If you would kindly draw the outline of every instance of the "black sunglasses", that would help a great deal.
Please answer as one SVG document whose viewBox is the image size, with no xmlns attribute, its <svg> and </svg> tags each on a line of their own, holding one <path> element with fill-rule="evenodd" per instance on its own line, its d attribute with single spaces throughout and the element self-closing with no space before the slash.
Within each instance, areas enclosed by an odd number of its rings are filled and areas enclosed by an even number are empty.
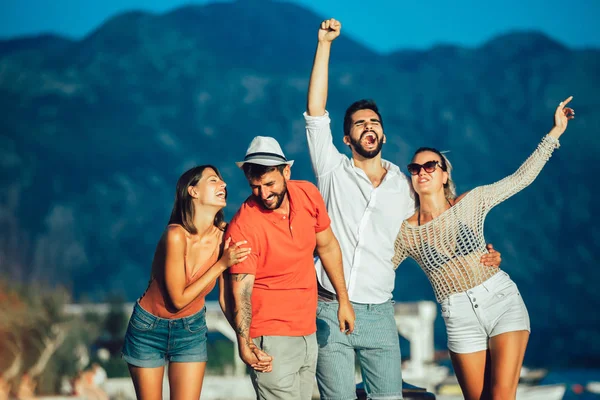
<svg viewBox="0 0 600 400">
<path fill-rule="evenodd" d="M 414 163 L 408 164 L 407 168 L 409 173 L 412 175 L 418 175 L 420 172 L 422 168 L 428 173 L 433 173 L 438 165 L 442 170 L 445 170 L 442 166 L 438 161 L 432 160 L 434 161 L 429 161 L 422 164 Z"/>
</svg>

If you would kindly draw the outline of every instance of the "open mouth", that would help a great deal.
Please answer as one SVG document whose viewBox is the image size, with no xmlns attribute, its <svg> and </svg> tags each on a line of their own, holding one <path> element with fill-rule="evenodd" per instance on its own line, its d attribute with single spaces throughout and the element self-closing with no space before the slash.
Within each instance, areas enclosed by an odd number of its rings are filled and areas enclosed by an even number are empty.
<svg viewBox="0 0 600 400">
<path fill-rule="evenodd" d="M 225 199 L 226 195 L 227 194 L 223 191 L 219 191 L 221 192 L 217 192 L 216 196 L 222 199 Z"/>
<path fill-rule="evenodd" d="M 368 132 L 364 134 L 363 135 L 362 140 L 364 144 L 365 145 L 371 147 L 375 145 L 377 140 L 377 136 L 373 133 L 372 132 Z"/>
</svg>

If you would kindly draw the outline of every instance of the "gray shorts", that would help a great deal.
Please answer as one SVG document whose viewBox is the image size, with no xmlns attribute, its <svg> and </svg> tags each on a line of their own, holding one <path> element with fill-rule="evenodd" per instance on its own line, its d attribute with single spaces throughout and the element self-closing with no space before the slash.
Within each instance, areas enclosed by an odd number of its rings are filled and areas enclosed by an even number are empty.
<svg viewBox="0 0 600 400">
<path fill-rule="evenodd" d="M 488 342 L 489 338 L 503 333 L 524 330 L 530 332 L 530 322 L 528 312 L 517 287 L 506 272 L 500 271 L 481 284 L 465 292 L 454 294 L 450 296 L 441 303 L 441 313 L 446 326 L 449 350 L 460 354 L 477 352 L 488 349 Z"/>
<path fill-rule="evenodd" d="M 260 348 L 273 357 L 273 368 L 271 372 L 265 373 L 258 372 L 250 368 L 250 375 L 258 400 L 311 400 L 314 386 L 318 350 L 316 337 L 314 333 L 307 336 L 264 336 L 253 338 L 253 342 Z"/>
</svg>

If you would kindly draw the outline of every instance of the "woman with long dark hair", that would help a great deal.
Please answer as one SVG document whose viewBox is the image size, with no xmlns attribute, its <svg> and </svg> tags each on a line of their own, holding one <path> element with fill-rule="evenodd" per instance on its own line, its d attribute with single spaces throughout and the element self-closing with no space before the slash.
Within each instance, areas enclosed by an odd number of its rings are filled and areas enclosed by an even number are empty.
<svg viewBox="0 0 600 400">
<path fill-rule="evenodd" d="M 574 110 L 565 106 L 571 101 L 570 97 L 557 106 L 554 117 L 554 126 L 541 141 L 537 148 L 515 173 L 493 184 L 479 187 L 457 197 L 451 175 L 452 168 L 447 158 L 435 148 L 422 148 L 417 150 L 408 169 L 416 195 L 417 209 L 414 215 L 402 223 L 396 240 L 394 262 L 396 266 L 408 256 L 417 261 L 431 282 L 446 325 L 449 349 L 454 369 L 465 399 L 514 399 L 530 330 L 529 316 L 516 284 L 500 268 L 484 266 L 479 260 L 486 251 L 483 230 L 485 217 L 492 208 L 523 189 L 534 180 L 559 144 L 558 140 L 567 128 L 568 121 L 574 117 Z"/>
<path fill-rule="evenodd" d="M 164 368 L 167 363 L 171 399 L 199 399 L 207 360 L 207 329 L 205 317 L 205 297 L 214 287 L 219 279 L 221 308 L 230 321 L 230 312 L 227 308 L 223 274 L 230 266 L 243 261 L 251 251 L 243 247 L 244 241 L 233 244 L 223 241 L 223 235 L 226 225 L 222 211 L 226 204 L 226 185 L 217 169 L 209 164 L 192 168 L 184 173 L 177 182 L 175 199 L 169 223 L 159 241 L 154 255 L 150 282 L 146 291 L 136 303 L 129 323 L 123 346 L 123 357 L 128 364 L 138 399 L 161 399 Z"/>
</svg>

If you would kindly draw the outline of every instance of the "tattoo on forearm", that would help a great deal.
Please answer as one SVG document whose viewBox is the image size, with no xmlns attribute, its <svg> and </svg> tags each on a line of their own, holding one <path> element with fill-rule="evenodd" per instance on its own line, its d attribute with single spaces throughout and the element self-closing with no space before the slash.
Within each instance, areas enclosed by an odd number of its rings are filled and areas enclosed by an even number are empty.
<svg viewBox="0 0 600 400">
<path fill-rule="evenodd" d="M 240 295 L 239 301 L 236 305 L 234 312 L 235 329 L 237 334 L 243 337 L 247 340 L 249 340 L 249 330 L 252 319 L 252 307 L 251 302 L 252 284 L 247 284 L 242 287 Z M 248 274 L 244 274 L 245 277 Z"/>
</svg>

